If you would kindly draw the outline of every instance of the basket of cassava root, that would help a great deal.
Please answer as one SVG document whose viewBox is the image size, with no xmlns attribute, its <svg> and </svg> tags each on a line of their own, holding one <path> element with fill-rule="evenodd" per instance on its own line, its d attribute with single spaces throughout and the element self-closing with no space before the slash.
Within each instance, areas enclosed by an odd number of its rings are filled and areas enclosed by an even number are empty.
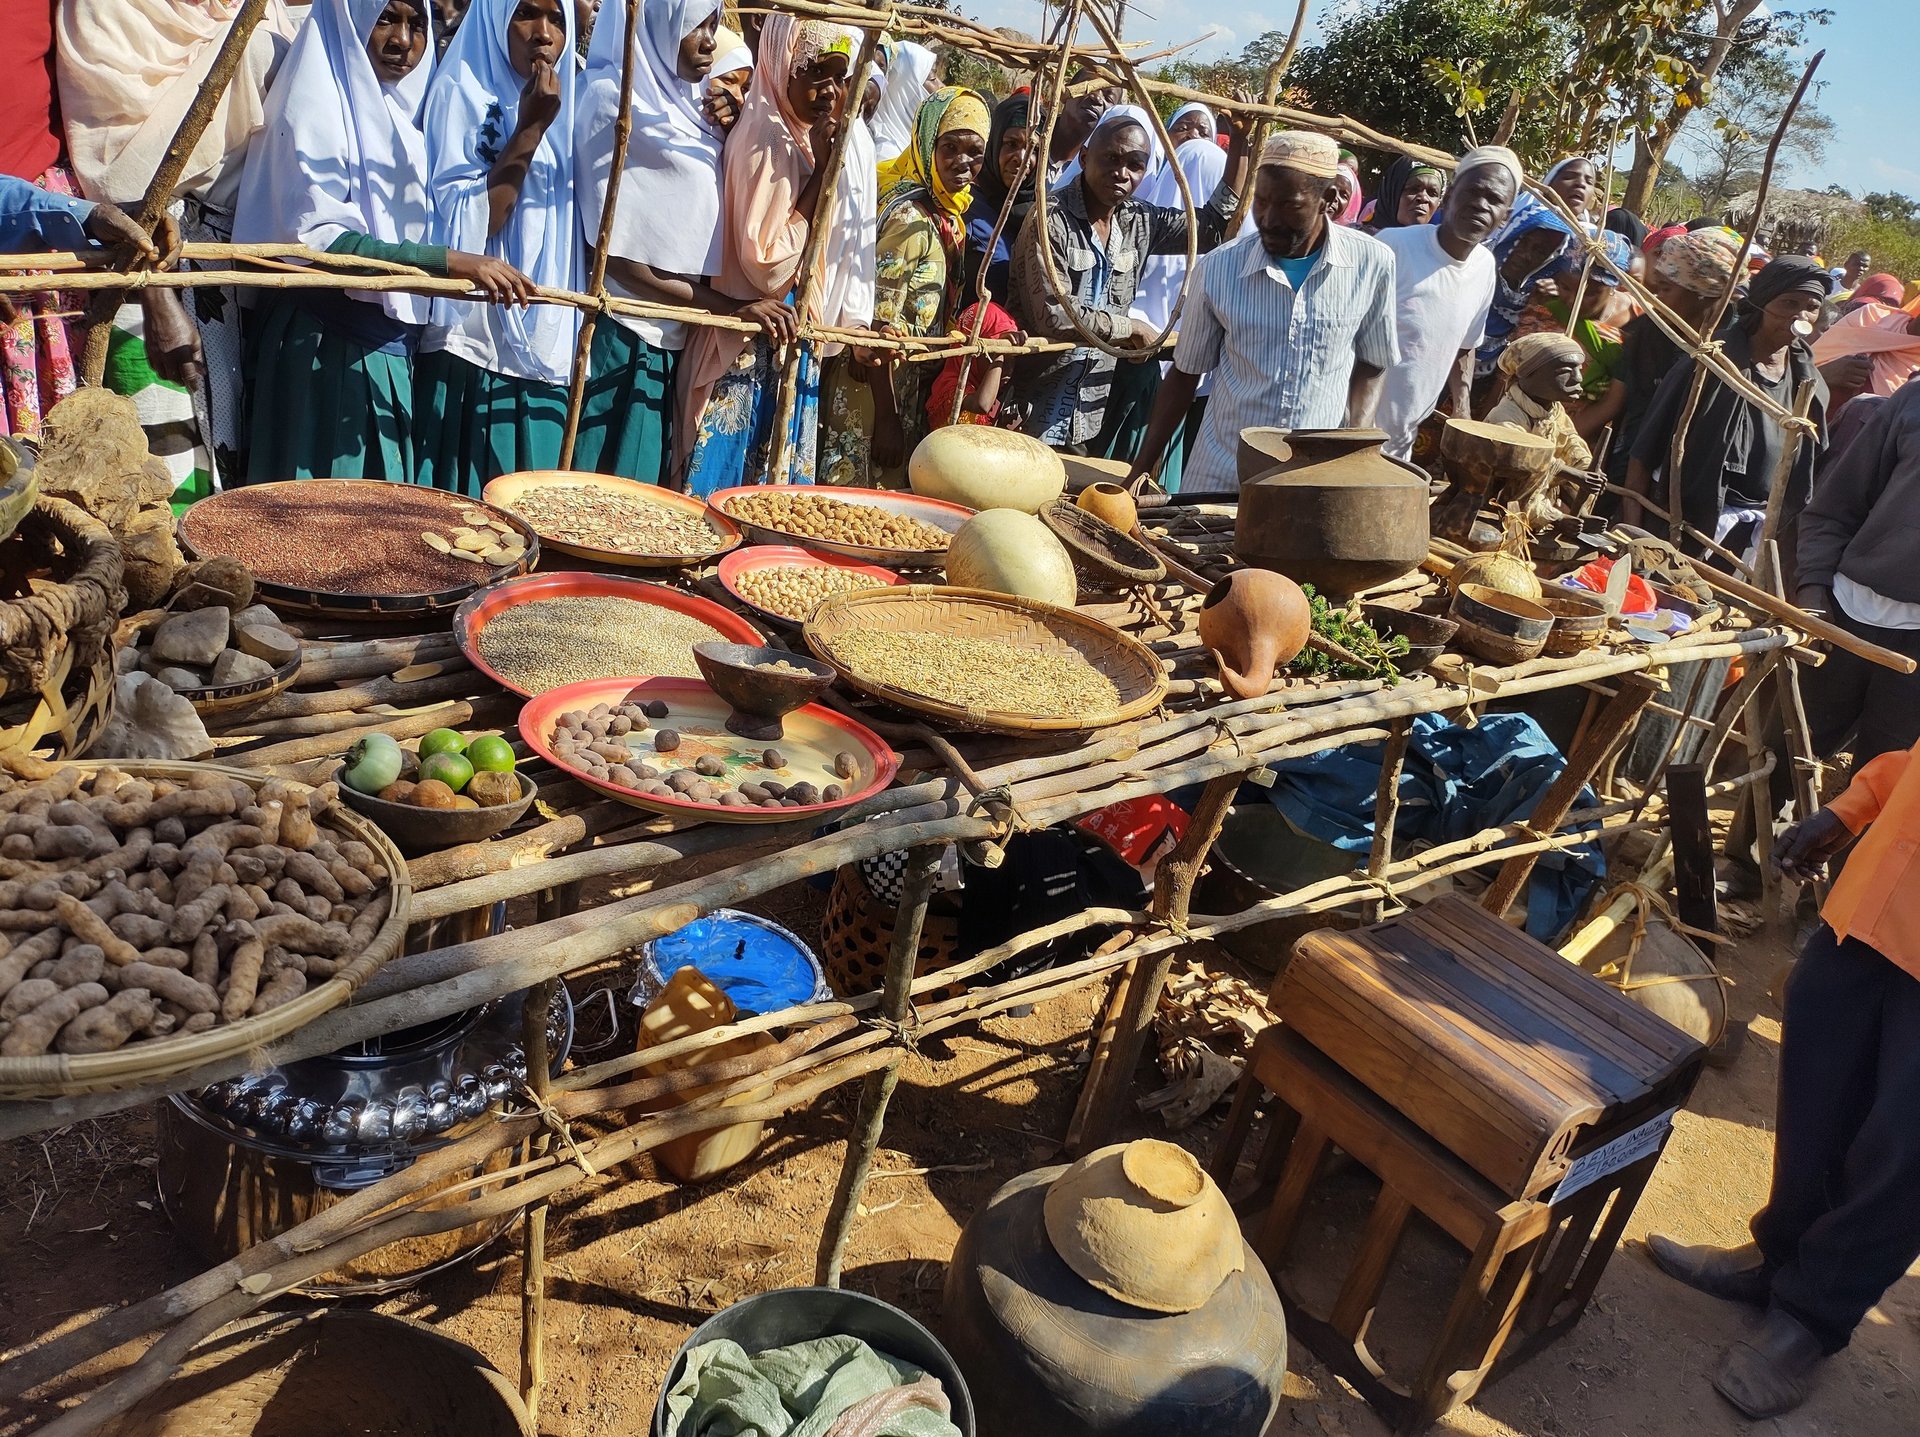
<svg viewBox="0 0 1920 1437">
<path fill-rule="evenodd" d="M 341 1004 L 403 945 L 411 896 L 404 859 L 378 827 L 336 803 L 334 790 L 208 764 L 140 762 L 51 762 L 0 755 L 0 1099 L 47 1097 L 138 1086 L 271 1041 Z"/>
</svg>

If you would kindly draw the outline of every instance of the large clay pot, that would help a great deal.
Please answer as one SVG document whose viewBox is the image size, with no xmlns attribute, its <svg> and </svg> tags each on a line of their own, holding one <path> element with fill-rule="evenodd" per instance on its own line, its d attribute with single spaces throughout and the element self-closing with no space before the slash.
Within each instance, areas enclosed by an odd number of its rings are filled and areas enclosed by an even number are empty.
<svg viewBox="0 0 1920 1437">
<path fill-rule="evenodd" d="M 1198 634 L 1217 664 L 1223 685 L 1238 699 L 1257 698 L 1266 693 L 1278 668 L 1298 655 L 1311 634 L 1311 606 L 1303 591 L 1292 579 L 1268 569 L 1250 568 L 1235 571 L 1215 584 L 1204 600 L 1198 618 Z"/>
<path fill-rule="evenodd" d="M 1381 452 L 1387 436 L 1379 430 L 1294 430 L 1249 427 L 1239 436 L 1238 465 L 1241 487 L 1234 550 L 1243 564 L 1274 570 L 1337 600 L 1411 572 L 1428 556 L 1428 484 L 1424 473 Z"/>
<path fill-rule="evenodd" d="M 1288 1350 L 1281 1301 L 1260 1258 L 1243 1243 L 1242 1269 L 1228 1276 L 1201 1307 L 1181 1314 L 1158 1314 L 1118 1300 L 1088 1284 L 1059 1256 L 1049 1240 L 1044 1209 L 1048 1188 L 1067 1168 L 1055 1167 L 1028 1173 L 1003 1186 L 967 1226 L 952 1257 L 945 1287 L 943 1333 L 973 1395 L 983 1437 L 1261 1437 L 1279 1406 Z"/>
</svg>

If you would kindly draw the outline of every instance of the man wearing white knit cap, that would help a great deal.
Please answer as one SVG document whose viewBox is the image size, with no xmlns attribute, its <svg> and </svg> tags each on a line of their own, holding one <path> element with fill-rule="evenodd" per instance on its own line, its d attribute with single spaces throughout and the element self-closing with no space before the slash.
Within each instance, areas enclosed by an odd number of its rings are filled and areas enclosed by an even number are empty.
<svg viewBox="0 0 1920 1437">
<path fill-rule="evenodd" d="M 1470 417 L 1469 398 L 1475 351 L 1480 347 L 1495 290 L 1498 265 L 1486 242 L 1507 218 L 1523 177 L 1518 156 L 1503 146 L 1483 146 L 1462 156 L 1435 224 L 1393 227 L 1378 235 L 1395 255 L 1397 334 L 1400 360 L 1386 376 L 1376 417 L 1377 426 L 1390 435 L 1384 452 L 1402 460 L 1410 457 L 1417 428 L 1446 393 L 1454 415 Z"/>
<path fill-rule="evenodd" d="M 1340 151 L 1332 138 L 1299 129 L 1268 138 L 1260 154 L 1251 205 L 1255 230 L 1203 256 L 1196 268 L 1182 312 L 1172 368 L 1159 388 L 1149 429 L 1134 463 L 1135 476 L 1156 470 L 1173 431 L 1184 422 L 1202 374 L 1215 374 L 1211 398 L 1180 484 L 1182 492 L 1237 493 L 1236 447 L 1241 430 L 1258 425 L 1300 430 L 1370 425 L 1384 372 L 1398 360 L 1394 318 L 1394 263 L 1392 253 L 1375 238 L 1329 222 Z"/>
</svg>

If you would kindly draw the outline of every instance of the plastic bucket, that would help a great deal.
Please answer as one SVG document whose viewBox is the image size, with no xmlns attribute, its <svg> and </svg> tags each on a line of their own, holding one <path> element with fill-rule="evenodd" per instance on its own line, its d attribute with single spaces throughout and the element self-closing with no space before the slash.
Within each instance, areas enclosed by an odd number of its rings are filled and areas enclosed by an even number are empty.
<svg viewBox="0 0 1920 1437">
<path fill-rule="evenodd" d="M 972 1402 L 957 1364 L 926 1327 L 898 1309 L 872 1296 L 842 1289 L 805 1287 L 774 1290 L 744 1299 L 713 1316 L 692 1333 L 677 1352 L 657 1398 L 652 1428 L 653 1437 L 671 1437 L 666 1396 L 681 1377 L 688 1351 L 714 1340 L 729 1339 L 751 1354 L 826 1336 L 842 1335 L 855 1337 L 889 1355 L 926 1371 L 939 1380 L 952 1405 L 951 1420 L 964 1437 L 977 1437 Z"/>
</svg>

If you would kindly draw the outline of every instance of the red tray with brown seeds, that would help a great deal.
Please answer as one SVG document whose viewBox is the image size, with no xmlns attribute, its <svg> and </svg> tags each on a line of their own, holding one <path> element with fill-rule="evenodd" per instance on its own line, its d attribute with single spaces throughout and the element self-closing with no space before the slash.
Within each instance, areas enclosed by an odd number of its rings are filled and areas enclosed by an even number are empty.
<svg viewBox="0 0 1920 1437">
<path fill-rule="evenodd" d="M 191 557 L 228 556 L 248 565 L 262 599 L 277 606 L 347 618 L 407 618 L 452 609 L 488 583 L 529 572 L 538 560 L 539 541 L 531 526 L 518 516 L 476 499 L 413 485 L 361 479 L 306 479 L 241 487 L 202 500 L 188 508 L 177 523 L 181 546 Z"/>
</svg>

